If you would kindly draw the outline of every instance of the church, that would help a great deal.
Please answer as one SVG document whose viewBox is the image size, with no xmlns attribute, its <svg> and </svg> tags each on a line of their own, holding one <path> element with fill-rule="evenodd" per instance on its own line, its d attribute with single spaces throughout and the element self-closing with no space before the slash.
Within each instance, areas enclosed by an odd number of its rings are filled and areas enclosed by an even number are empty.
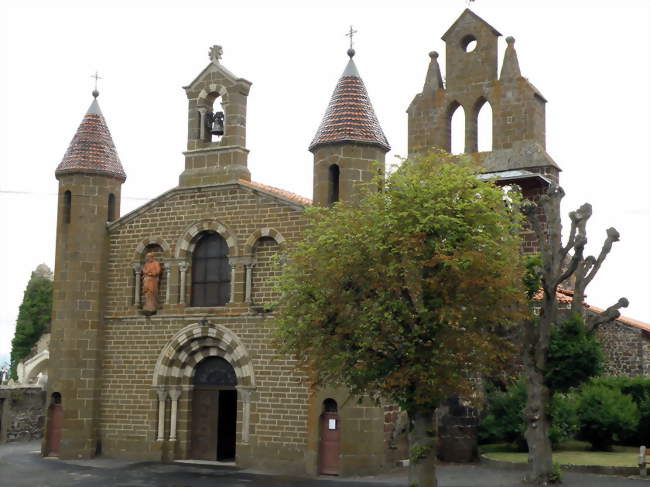
<svg viewBox="0 0 650 487">
<path fill-rule="evenodd" d="M 251 82 L 229 71 L 222 62 L 221 46 L 211 47 L 209 64 L 184 88 L 187 99 L 187 147 L 178 185 L 124 216 L 120 212 L 120 190 L 127 177 L 98 102 L 97 92 L 55 173 L 59 185 L 53 311 L 49 359 L 48 408 L 43 454 L 63 458 L 89 458 L 99 455 L 153 461 L 203 460 L 298 474 L 366 474 L 384 470 L 407 456 L 399 439 L 399 416 L 395 407 L 356 401 L 342 389 L 315 390 L 294 370 L 291 358 L 278 356 L 272 347 L 273 310 L 278 297 L 273 284 L 279 265 L 298 240 L 305 225 L 304 207 L 359 198 L 359 185 L 372 179 L 374 161 L 382 161 L 391 147 L 378 121 L 350 48 L 346 65 L 312 141 L 302 141 L 313 154 L 313 200 L 253 181 L 247 165 L 246 112 Z M 434 51 L 422 88 L 407 108 L 409 154 L 415 154 L 433 146 L 451 150 L 451 117 L 461 106 L 465 113 L 465 151 L 502 182 L 519 184 L 531 199 L 559 180 L 560 169 L 545 150 L 545 97 L 521 74 L 512 36 L 508 38 L 499 74 L 498 31 L 467 8 L 442 37 L 446 46 L 445 82 Z M 477 152 L 477 118 L 486 103 L 493 111 L 492 152 Z M 462 450 L 463 420 L 441 429 L 441 441 Z M 525 234 L 525 252 L 536 251 L 533 233 Z"/>
</svg>

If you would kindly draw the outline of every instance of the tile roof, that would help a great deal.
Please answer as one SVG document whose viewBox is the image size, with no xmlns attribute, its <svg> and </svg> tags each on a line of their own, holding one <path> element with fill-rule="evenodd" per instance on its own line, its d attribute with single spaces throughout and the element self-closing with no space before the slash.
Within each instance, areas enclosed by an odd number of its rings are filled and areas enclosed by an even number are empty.
<svg viewBox="0 0 650 487">
<path fill-rule="evenodd" d="M 238 182 L 246 186 L 247 186 L 269 192 L 281 197 L 305 206 L 311 206 L 313 201 L 307 198 L 285 190 L 271 186 L 260 183 L 239 179 Z"/>
<path fill-rule="evenodd" d="M 376 145 L 387 151 L 390 150 L 390 146 L 381 128 L 374 111 L 364 84 L 351 57 L 348 64 L 336 86 L 325 114 L 318 130 L 309 147 L 312 152 L 319 146 L 332 143 L 352 142 Z"/>
<path fill-rule="evenodd" d="M 95 97 L 77 130 L 61 162 L 54 173 L 57 177 L 63 174 L 70 173 L 83 172 L 108 175 L 124 181 L 126 176 L 105 120 Z"/>
</svg>

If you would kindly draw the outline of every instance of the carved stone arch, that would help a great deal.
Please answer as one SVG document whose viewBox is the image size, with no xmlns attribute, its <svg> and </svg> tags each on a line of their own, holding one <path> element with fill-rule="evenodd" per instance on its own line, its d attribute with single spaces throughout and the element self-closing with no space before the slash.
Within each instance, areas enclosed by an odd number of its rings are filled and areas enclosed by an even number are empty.
<svg viewBox="0 0 650 487">
<path fill-rule="evenodd" d="M 211 231 L 217 233 L 224 238 L 229 249 L 229 256 L 239 256 L 236 234 L 224 225 L 216 221 L 210 220 L 204 220 L 193 224 L 186 228 L 178 240 L 175 249 L 175 258 L 188 260 L 191 256 L 199 236 L 202 233 Z"/>
<path fill-rule="evenodd" d="M 180 330 L 162 349 L 158 357 L 153 373 L 152 386 L 157 387 L 180 384 L 185 381 L 189 381 L 193 372 L 189 367 L 193 368 L 201 359 L 214 354 L 227 360 L 234 367 L 238 385 L 250 388 L 255 388 L 255 378 L 249 353 L 240 338 L 233 332 L 223 325 L 207 323 L 194 323 Z"/>
<path fill-rule="evenodd" d="M 459 100 L 454 98 L 449 103 L 445 112 L 445 127 L 444 150 L 451 153 L 452 151 L 452 118 L 459 108 L 463 110 L 463 114 L 467 120 L 466 112 L 465 106 Z"/>
<path fill-rule="evenodd" d="M 221 97 L 224 104 L 229 102 L 228 90 L 222 85 L 214 83 L 211 83 L 208 87 L 208 89 L 203 88 L 200 92 L 197 98 L 197 105 L 205 107 L 212 107 L 213 102 L 216 98 Z"/>
<path fill-rule="evenodd" d="M 159 245 L 163 250 L 163 258 L 172 258 L 171 248 L 170 244 L 161 236 L 155 236 L 153 237 L 148 237 L 140 241 L 137 246 L 134 252 L 133 257 L 133 262 L 139 262 L 144 258 L 143 254 L 146 248 L 151 245 Z"/>
<path fill-rule="evenodd" d="M 278 231 L 273 228 L 268 227 L 264 227 L 253 232 L 247 239 L 244 245 L 243 251 L 243 255 L 248 256 L 252 256 L 254 247 L 257 241 L 261 238 L 265 237 L 269 237 L 273 239 L 277 243 L 281 250 L 284 250 L 286 247 L 286 241 L 284 237 Z"/>
</svg>

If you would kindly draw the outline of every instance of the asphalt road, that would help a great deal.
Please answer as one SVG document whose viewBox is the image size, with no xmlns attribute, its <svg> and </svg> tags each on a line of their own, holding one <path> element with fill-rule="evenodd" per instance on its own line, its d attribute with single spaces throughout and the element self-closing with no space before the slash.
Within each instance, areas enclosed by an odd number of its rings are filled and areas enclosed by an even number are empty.
<svg viewBox="0 0 650 487">
<path fill-rule="evenodd" d="M 296 478 L 258 473 L 229 467 L 218 467 L 180 464 L 138 463 L 103 458 L 87 461 L 70 462 L 43 458 L 39 455 L 40 442 L 0 444 L 0 487 L 202 487 L 337 487 L 348 485 L 355 487 L 403 487 L 407 485 L 406 474 L 402 472 L 374 477 L 352 478 Z M 439 486 L 444 487 L 511 487 L 520 486 L 521 473 L 477 465 L 443 465 L 438 468 Z M 650 481 L 595 475 L 566 473 L 564 486 L 607 487 L 650 487 Z"/>
</svg>

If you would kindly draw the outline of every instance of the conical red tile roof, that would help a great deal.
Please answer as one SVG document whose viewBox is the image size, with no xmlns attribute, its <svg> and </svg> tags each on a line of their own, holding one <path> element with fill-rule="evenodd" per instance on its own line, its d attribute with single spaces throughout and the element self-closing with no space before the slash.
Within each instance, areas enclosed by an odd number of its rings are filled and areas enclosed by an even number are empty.
<svg viewBox="0 0 650 487">
<path fill-rule="evenodd" d="M 74 136 L 61 162 L 55 172 L 56 177 L 68 173 L 86 172 L 93 174 L 104 174 L 124 181 L 126 176 L 105 120 L 95 97 Z"/>
<path fill-rule="evenodd" d="M 376 145 L 387 151 L 390 150 L 390 146 L 381 128 L 374 111 L 364 84 L 358 72 L 354 62 L 351 57 L 347 66 L 337 84 L 320 126 L 309 147 L 312 152 L 320 145 L 348 142 Z"/>
</svg>

